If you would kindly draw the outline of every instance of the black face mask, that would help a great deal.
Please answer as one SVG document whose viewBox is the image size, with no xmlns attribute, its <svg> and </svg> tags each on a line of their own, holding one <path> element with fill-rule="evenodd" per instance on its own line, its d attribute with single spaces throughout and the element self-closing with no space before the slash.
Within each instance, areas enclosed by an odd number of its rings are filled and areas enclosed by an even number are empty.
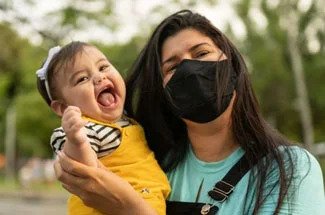
<svg viewBox="0 0 325 215">
<path fill-rule="evenodd" d="M 177 116 L 194 122 L 203 123 L 209 122 L 215 119 L 223 113 L 229 105 L 235 88 L 237 77 L 235 72 L 232 67 L 227 65 L 228 60 L 218 61 L 208 61 L 184 60 L 177 66 L 175 73 L 166 85 L 164 89 L 168 104 L 172 112 Z M 217 104 L 218 98 L 217 92 L 218 88 L 217 83 L 217 78 L 219 78 L 226 72 L 230 72 L 230 76 L 225 92 L 222 96 L 219 105 Z"/>
</svg>

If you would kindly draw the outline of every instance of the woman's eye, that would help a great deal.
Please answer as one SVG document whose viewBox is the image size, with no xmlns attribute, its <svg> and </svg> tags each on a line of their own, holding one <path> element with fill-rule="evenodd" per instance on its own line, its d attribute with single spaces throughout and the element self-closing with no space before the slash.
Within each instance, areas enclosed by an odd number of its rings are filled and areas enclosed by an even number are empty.
<svg viewBox="0 0 325 215">
<path fill-rule="evenodd" d="M 178 66 L 173 66 L 169 68 L 168 68 L 166 72 L 166 74 L 174 73 L 176 71 L 176 67 Z"/>
<path fill-rule="evenodd" d="M 168 72 L 175 72 L 177 66 L 172 66 L 174 67 L 170 68 Z"/>
<path fill-rule="evenodd" d="M 198 58 L 202 57 L 210 53 L 209 51 L 201 51 L 197 53 L 196 56 Z"/>
</svg>

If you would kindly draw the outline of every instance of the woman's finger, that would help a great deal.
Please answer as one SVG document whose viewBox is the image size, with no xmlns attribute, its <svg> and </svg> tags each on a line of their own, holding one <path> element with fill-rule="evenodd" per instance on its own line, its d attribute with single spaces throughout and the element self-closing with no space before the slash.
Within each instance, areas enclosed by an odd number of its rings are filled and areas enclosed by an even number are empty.
<svg viewBox="0 0 325 215">
<path fill-rule="evenodd" d="M 81 177 L 90 177 L 92 174 L 93 170 L 94 169 L 89 166 L 83 164 L 79 162 L 75 161 L 67 156 L 64 152 L 59 152 L 58 155 L 59 159 L 59 163 L 63 171 L 64 171 L 70 174 Z"/>
<path fill-rule="evenodd" d="M 62 187 L 72 194 L 76 195 L 80 197 L 84 196 L 82 194 L 82 190 L 76 187 L 68 185 L 63 183 L 62 186 Z"/>
<path fill-rule="evenodd" d="M 58 180 L 64 184 L 67 184 L 71 186 L 81 187 L 82 188 L 86 187 L 87 183 L 89 180 L 89 179 L 81 177 L 78 177 L 63 170 L 58 160 L 54 164 L 54 166 L 55 174 Z"/>
<path fill-rule="evenodd" d="M 103 203 L 107 201 L 107 200 L 96 193 L 94 192 L 88 192 L 83 189 L 78 188 L 76 187 L 70 186 L 66 184 L 62 184 L 62 187 L 72 194 L 73 194 L 79 197 L 83 202 L 86 206 L 91 207 L 96 207 L 94 206 L 98 205 L 97 200 L 102 199 L 102 201 Z M 100 207 L 97 208 L 100 209 Z"/>
<path fill-rule="evenodd" d="M 56 178 L 60 178 L 62 175 L 62 171 L 63 171 L 60 164 L 58 159 L 56 159 L 53 166 L 55 172 Z"/>
</svg>

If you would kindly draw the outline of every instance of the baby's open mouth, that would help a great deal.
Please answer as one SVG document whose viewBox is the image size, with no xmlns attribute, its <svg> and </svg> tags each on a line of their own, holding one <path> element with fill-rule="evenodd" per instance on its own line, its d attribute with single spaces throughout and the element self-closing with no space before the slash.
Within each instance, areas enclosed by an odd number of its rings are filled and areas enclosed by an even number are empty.
<svg viewBox="0 0 325 215">
<path fill-rule="evenodd" d="M 115 103 L 116 102 L 116 98 L 114 90 L 112 87 L 108 87 L 110 88 L 103 89 L 98 95 L 97 98 L 97 102 L 101 105 L 107 107 L 108 107 Z"/>
</svg>

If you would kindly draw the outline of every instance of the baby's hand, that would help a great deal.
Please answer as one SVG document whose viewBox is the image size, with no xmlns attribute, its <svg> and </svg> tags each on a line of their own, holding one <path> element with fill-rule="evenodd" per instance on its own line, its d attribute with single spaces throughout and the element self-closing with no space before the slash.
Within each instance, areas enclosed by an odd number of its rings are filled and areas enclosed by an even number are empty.
<svg viewBox="0 0 325 215">
<path fill-rule="evenodd" d="M 87 141 L 87 137 L 84 126 L 86 125 L 87 121 L 82 119 L 82 114 L 79 108 L 75 106 L 68 106 L 64 112 L 62 118 L 62 126 L 66 134 L 67 138 L 71 143 L 76 144 L 81 144 Z"/>
</svg>

